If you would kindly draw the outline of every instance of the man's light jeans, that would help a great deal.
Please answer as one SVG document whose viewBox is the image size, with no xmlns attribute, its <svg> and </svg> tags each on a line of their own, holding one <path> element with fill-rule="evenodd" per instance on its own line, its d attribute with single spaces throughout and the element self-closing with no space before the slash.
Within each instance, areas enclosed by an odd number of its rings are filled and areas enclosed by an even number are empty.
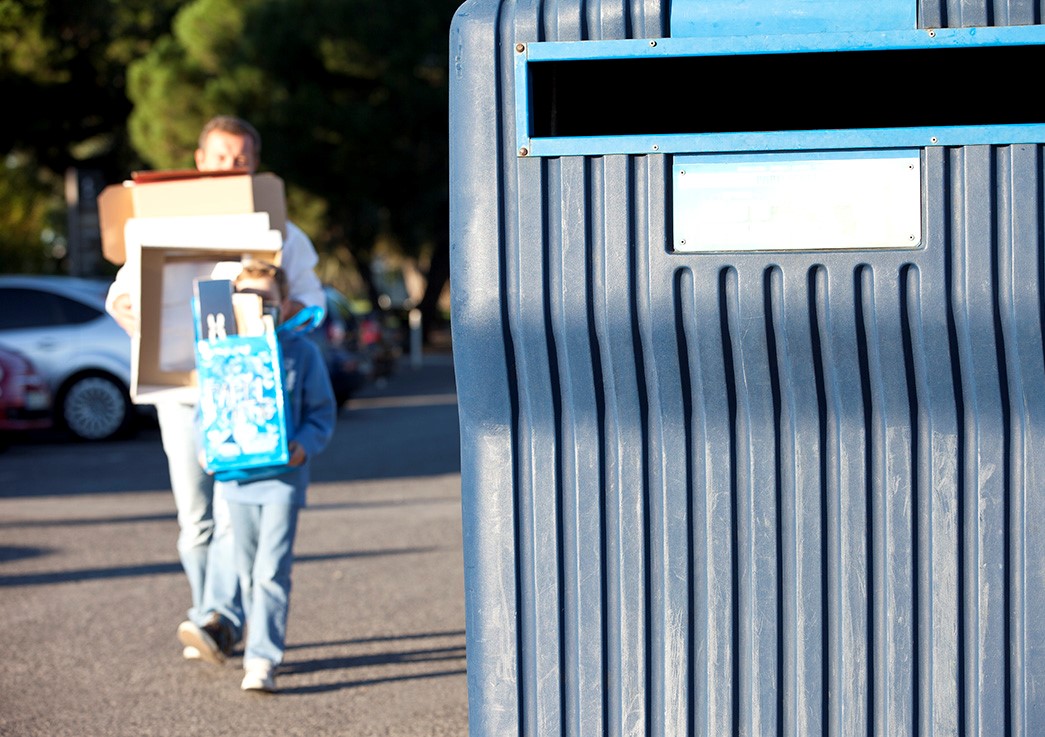
<svg viewBox="0 0 1045 737">
<path fill-rule="evenodd" d="M 233 627 L 236 641 L 242 634 L 243 616 L 240 602 L 232 532 L 227 503 L 215 494 L 213 480 L 200 466 L 197 449 L 195 424 L 196 406 L 164 401 L 156 406 L 163 447 L 167 457 L 172 491 L 174 496 L 180 530 L 177 545 L 180 558 L 190 585 L 192 604 L 187 617 L 198 625 L 203 625 L 214 611 L 222 615 Z"/>
</svg>

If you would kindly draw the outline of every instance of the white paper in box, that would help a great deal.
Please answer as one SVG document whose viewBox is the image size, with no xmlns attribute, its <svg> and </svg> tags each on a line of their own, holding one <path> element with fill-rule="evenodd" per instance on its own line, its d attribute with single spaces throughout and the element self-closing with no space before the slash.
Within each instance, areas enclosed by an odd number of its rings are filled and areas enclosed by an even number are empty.
<svg viewBox="0 0 1045 737">
<path fill-rule="evenodd" d="M 128 268 L 138 275 L 137 288 L 130 296 L 140 318 L 138 328 L 132 336 L 131 373 L 131 397 L 138 404 L 149 404 L 169 400 L 196 403 L 198 396 L 195 379 L 195 338 L 192 313 L 193 283 L 194 278 L 234 278 L 245 255 L 278 263 L 282 244 L 282 232 L 270 228 L 268 213 L 259 212 L 245 214 L 136 218 L 128 219 L 125 232 Z"/>
</svg>

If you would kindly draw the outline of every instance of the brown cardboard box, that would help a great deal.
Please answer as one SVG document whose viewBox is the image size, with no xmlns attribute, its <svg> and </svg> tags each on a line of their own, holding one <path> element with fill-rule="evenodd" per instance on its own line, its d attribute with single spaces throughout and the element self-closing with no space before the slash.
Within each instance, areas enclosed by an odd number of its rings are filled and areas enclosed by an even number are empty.
<svg viewBox="0 0 1045 737">
<path fill-rule="evenodd" d="M 131 342 L 131 398 L 137 404 L 152 404 L 170 399 L 191 403 L 196 401 L 196 390 L 194 345 L 195 335 L 192 310 L 193 280 L 199 278 L 233 278 L 243 257 L 249 256 L 276 263 L 280 262 L 283 234 L 270 226 L 267 213 L 230 215 L 132 218 L 126 222 L 126 267 L 139 274 L 138 289 L 131 294 L 132 303 L 138 308 L 139 322 Z"/>
<path fill-rule="evenodd" d="M 106 259 L 115 264 L 123 264 L 126 259 L 125 228 L 127 221 L 133 218 L 237 214 L 268 212 L 271 227 L 285 235 L 286 215 L 284 184 L 279 177 L 271 173 L 251 174 L 239 172 L 218 172 L 202 173 L 192 169 L 140 173 L 132 180 L 106 187 L 97 198 L 103 253 Z"/>
</svg>

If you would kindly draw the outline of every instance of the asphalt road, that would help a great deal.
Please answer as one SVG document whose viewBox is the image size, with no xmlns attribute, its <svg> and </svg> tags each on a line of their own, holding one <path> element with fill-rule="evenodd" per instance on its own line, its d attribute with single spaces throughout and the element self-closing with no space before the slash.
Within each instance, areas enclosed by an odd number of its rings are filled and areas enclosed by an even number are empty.
<svg viewBox="0 0 1045 737">
<path fill-rule="evenodd" d="M 449 355 L 428 356 L 419 369 L 404 363 L 384 387 L 370 387 L 342 411 L 332 445 L 315 463 L 308 507 L 300 517 L 286 655 L 273 696 L 240 692 L 241 660 L 238 655 L 222 668 L 184 660 L 174 633 L 188 606 L 188 588 L 175 551 L 177 526 L 157 429 L 148 426 L 131 440 L 80 445 L 49 436 L 24 439 L 0 454 L 0 735 L 54 737 L 262 735 L 438 736 L 468 734 L 461 532 L 459 435 L 453 372 Z"/>
</svg>

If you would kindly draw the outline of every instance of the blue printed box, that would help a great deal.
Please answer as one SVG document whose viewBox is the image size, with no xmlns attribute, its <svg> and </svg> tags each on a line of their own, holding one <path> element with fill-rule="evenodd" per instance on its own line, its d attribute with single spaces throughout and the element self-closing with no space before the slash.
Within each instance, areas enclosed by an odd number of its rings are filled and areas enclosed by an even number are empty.
<svg viewBox="0 0 1045 737">
<path fill-rule="evenodd" d="M 260 336 L 231 336 L 209 340 L 199 340 L 196 347 L 202 448 L 206 468 L 211 472 L 287 464 L 289 459 L 281 368 L 281 355 L 275 334 L 271 332 Z"/>
</svg>

